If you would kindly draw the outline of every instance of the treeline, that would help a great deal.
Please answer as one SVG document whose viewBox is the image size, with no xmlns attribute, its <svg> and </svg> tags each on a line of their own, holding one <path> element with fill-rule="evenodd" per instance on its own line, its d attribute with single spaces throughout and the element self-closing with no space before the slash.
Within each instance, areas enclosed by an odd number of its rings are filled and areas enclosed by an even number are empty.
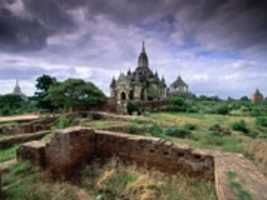
<svg viewBox="0 0 267 200">
<path fill-rule="evenodd" d="M 267 116 L 267 102 L 266 100 L 260 103 L 255 104 L 251 102 L 248 97 L 243 97 L 239 99 L 228 98 L 227 100 L 220 99 L 220 98 L 215 96 L 213 97 L 201 96 L 197 97 L 197 96 L 192 95 L 190 96 L 177 96 L 169 97 L 164 105 L 165 106 L 160 106 L 160 110 L 170 112 L 196 113 L 205 114 L 215 114 L 226 115 L 249 116 Z M 127 104 L 128 114 L 138 114 L 143 113 L 143 107 L 137 102 L 132 101 Z M 152 109 L 147 109 L 150 110 Z"/>
<path fill-rule="evenodd" d="M 57 112 L 81 110 L 93 108 L 103 105 L 107 102 L 107 98 L 102 91 L 91 82 L 87 82 L 81 79 L 68 79 L 64 81 L 59 81 L 54 77 L 48 75 L 44 75 L 37 78 L 36 83 L 36 91 L 33 96 L 28 98 L 11 94 L 0 96 L 0 115 L 10 115 L 34 112 Z M 208 114 L 234 115 L 267 116 L 267 102 L 266 100 L 261 103 L 253 104 L 246 96 L 239 99 L 228 98 L 227 100 L 223 100 L 218 97 L 209 97 L 202 95 L 198 97 L 193 95 L 189 96 L 179 97 L 169 97 L 167 100 L 166 111 L 171 112 L 199 113 Z M 129 113 L 133 114 L 134 112 L 141 113 L 140 107 L 133 102 L 129 102 L 128 109 Z"/>
<path fill-rule="evenodd" d="M 32 112 L 56 112 L 69 111 L 83 109 L 87 109 L 94 106 L 98 106 L 104 104 L 107 100 L 107 98 L 102 91 L 91 82 L 87 82 L 81 79 L 68 79 L 64 81 L 59 81 L 55 78 L 48 75 L 44 75 L 36 79 L 36 90 L 35 94 L 31 97 L 26 98 L 26 97 L 11 94 L 0 96 L 0 115 L 10 115 L 27 113 Z"/>
<path fill-rule="evenodd" d="M 262 116 L 267 115 L 267 102 L 265 99 L 263 102 L 255 104 L 250 101 L 248 97 L 243 97 L 239 99 L 235 99 L 229 98 L 227 100 L 223 100 L 218 97 L 211 97 L 201 96 L 197 97 L 196 96 L 192 97 L 169 97 L 168 102 L 167 111 L 174 112 L 200 113 L 207 114 L 216 114 L 227 115 L 258 116 Z"/>
</svg>

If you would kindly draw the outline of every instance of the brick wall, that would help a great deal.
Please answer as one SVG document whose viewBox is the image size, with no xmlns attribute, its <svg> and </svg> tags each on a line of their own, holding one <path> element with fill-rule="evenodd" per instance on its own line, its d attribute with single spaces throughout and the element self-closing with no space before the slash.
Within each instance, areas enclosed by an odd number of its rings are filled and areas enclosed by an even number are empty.
<svg viewBox="0 0 267 200">
<path fill-rule="evenodd" d="M 45 158 L 46 168 L 54 177 L 65 177 L 70 175 L 78 170 L 78 167 L 97 157 L 105 159 L 115 156 L 119 157 L 122 161 L 133 161 L 140 165 L 146 166 L 150 168 L 154 168 L 169 173 L 175 173 L 180 171 L 189 175 L 196 176 L 206 179 L 213 180 L 214 166 L 213 157 L 201 151 L 194 151 L 188 147 L 175 145 L 167 141 L 150 137 L 137 136 L 120 133 L 88 129 L 80 127 L 75 127 L 56 133 L 50 141 L 45 147 Z M 39 157 L 35 155 L 36 156 L 27 156 L 31 158 Z"/>
</svg>

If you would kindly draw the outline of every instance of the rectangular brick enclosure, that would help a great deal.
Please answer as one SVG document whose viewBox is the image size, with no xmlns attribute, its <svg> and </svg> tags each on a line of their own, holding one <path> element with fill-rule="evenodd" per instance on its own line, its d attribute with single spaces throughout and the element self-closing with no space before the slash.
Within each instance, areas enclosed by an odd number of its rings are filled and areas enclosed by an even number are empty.
<svg viewBox="0 0 267 200">
<path fill-rule="evenodd" d="M 140 165 L 141 165 L 153 168 L 169 173 L 175 173 L 179 171 L 191 175 L 210 180 L 214 180 L 214 161 L 213 157 L 201 151 L 193 150 L 184 146 L 178 146 L 168 141 L 156 138 L 130 135 L 122 133 L 117 133 L 78 127 L 71 128 L 61 131 L 55 133 L 51 140 L 47 144 L 40 142 L 36 143 L 36 142 L 24 144 L 17 150 L 17 156 L 19 160 L 30 160 L 34 163 L 39 165 L 48 171 L 55 177 L 67 177 L 77 170 L 82 165 L 96 158 L 109 158 L 115 156 L 124 161 L 132 161 Z"/>
</svg>

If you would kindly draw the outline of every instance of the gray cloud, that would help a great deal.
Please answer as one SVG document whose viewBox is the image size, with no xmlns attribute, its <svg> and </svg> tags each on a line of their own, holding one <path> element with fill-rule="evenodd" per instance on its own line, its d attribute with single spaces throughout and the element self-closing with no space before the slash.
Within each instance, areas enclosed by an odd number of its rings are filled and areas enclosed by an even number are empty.
<svg viewBox="0 0 267 200">
<path fill-rule="evenodd" d="M 29 85 L 33 83 L 33 78 L 43 73 L 51 73 L 61 79 L 71 76 L 79 77 L 94 81 L 107 92 L 110 79 L 112 75 L 135 67 L 137 55 L 140 50 L 140 41 L 146 40 L 153 70 L 158 70 L 160 74 L 165 75 L 168 82 L 174 80 L 178 74 L 182 74 L 197 93 L 216 93 L 223 96 L 232 95 L 235 90 L 239 94 L 253 90 L 257 85 L 264 86 L 265 63 L 266 59 L 267 33 L 266 17 L 267 7 L 266 1 L 255 0 L 127 0 L 31 0 L 0 0 L 0 79 L 9 80 L 17 74 Z M 242 81 L 247 81 L 243 85 Z"/>
</svg>

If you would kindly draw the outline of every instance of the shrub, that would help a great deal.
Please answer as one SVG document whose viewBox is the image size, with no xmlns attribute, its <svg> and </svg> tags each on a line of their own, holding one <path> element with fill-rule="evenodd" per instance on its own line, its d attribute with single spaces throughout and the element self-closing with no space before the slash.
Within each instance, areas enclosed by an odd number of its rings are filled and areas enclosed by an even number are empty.
<svg viewBox="0 0 267 200">
<path fill-rule="evenodd" d="M 131 123 L 129 126 L 129 130 L 128 130 L 130 134 L 143 134 L 146 130 L 144 126 L 142 125 L 140 125 L 136 123 Z"/>
<path fill-rule="evenodd" d="M 163 131 L 161 127 L 156 124 L 153 124 L 151 125 L 147 128 L 149 133 L 153 136 L 156 137 L 165 138 L 164 132 Z"/>
<path fill-rule="evenodd" d="M 256 124 L 259 126 L 267 127 L 267 117 L 257 117 L 256 120 Z"/>
<path fill-rule="evenodd" d="M 218 114 L 225 115 L 229 114 L 230 110 L 227 105 L 222 105 L 218 107 L 216 113 Z"/>
<path fill-rule="evenodd" d="M 165 130 L 165 135 L 173 137 L 184 138 L 189 137 L 191 136 L 191 132 L 189 130 L 175 127 L 170 127 L 166 129 Z"/>
<path fill-rule="evenodd" d="M 167 109 L 168 111 L 177 112 L 185 112 L 188 108 L 189 107 L 184 99 L 185 98 L 177 97 L 170 97 L 168 100 L 168 104 Z"/>
<path fill-rule="evenodd" d="M 249 132 L 249 130 L 245 121 L 243 120 L 241 120 L 241 121 L 233 123 L 232 125 L 232 129 L 236 131 L 238 131 L 248 134 Z"/>
<path fill-rule="evenodd" d="M 227 128 L 225 128 L 219 125 L 220 124 L 216 124 L 212 126 L 209 128 L 209 130 L 214 132 L 219 134 L 220 135 L 231 135 L 231 130 L 230 130 Z"/>
<path fill-rule="evenodd" d="M 55 124 L 55 127 L 59 129 L 63 129 L 68 127 L 72 125 L 73 121 L 72 118 L 64 116 L 65 115 L 63 115 L 59 117 Z"/>
<path fill-rule="evenodd" d="M 207 146 L 208 144 L 208 146 L 212 145 L 213 147 L 213 145 L 218 146 L 223 146 L 224 144 L 224 138 L 222 136 L 218 135 L 215 134 L 217 133 L 212 132 L 214 133 L 209 133 L 204 135 L 204 136 L 200 138 L 200 143 L 205 146 Z"/>
<path fill-rule="evenodd" d="M 197 129 L 197 125 L 188 123 L 184 125 L 184 128 L 187 130 L 191 130 L 189 131 L 196 130 Z"/>
</svg>

